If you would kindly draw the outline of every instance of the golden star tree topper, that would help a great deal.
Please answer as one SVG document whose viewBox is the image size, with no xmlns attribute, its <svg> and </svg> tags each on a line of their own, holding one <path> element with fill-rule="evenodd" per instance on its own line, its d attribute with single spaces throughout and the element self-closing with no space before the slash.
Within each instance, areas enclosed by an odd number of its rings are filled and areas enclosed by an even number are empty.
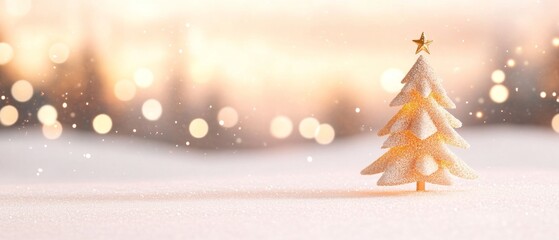
<svg viewBox="0 0 559 240">
<path fill-rule="evenodd" d="M 467 179 L 477 179 L 476 173 L 452 152 L 446 145 L 450 145 L 467 149 L 469 145 L 454 129 L 462 126 L 461 122 L 445 109 L 455 109 L 455 104 L 448 96 L 441 83 L 441 79 L 436 75 L 426 56 L 420 55 L 415 63 L 402 81 L 404 85 L 401 91 L 391 102 L 389 106 L 402 106 L 399 112 L 378 132 L 379 136 L 390 135 L 381 148 L 390 148 L 387 152 L 370 165 L 360 172 L 364 175 L 383 173 L 377 184 L 382 186 L 389 185 L 397 185 L 415 182 L 417 191 L 424 191 L 426 182 L 434 184 L 447 185 L 452 185 L 452 175 Z M 429 53 L 428 47 L 432 40 L 426 40 L 423 32 L 419 40 L 412 40 L 418 45 L 416 55 L 422 51 Z"/>
</svg>

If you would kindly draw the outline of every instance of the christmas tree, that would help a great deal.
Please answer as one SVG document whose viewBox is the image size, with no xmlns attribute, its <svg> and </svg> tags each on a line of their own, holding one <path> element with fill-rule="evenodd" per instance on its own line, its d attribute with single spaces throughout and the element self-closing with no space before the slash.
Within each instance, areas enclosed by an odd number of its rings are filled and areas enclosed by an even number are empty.
<svg viewBox="0 0 559 240">
<path fill-rule="evenodd" d="M 440 80 L 435 74 L 426 57 L 421 55 L 402 81 L 404 85 L 401 91 L 391 102 L 389 106 L 402 106 L 401 110 L 378 132 L 378 136 L 390 135 L 381 148 L 391 148 L 386 153 L 366 168 L 362 170 L 361 174 L 368 175 L 384 172 L 377 184 L 382 185 L 398 185 L 408 183 L 417 182 L 417 191 L 425 191 L 425 182 L 443 185 L 452 185 L 452 179 L 451 174 L 462 178 L 473 179 L 477 177 L 474 171 L 447 148 L 446 144 L 453 145 L 457 147 L 468 148 L 469 144 L 453 129 L 461 127 L 462 123 L 445 109 L 456 107 L 443 88 Z M 424 50 L 429 54 L 428 45 L 433 41 L 426 41 L 423 32 L 421 38 L 413 41 L 418 44 L 416 54 Z"/>
</svg>

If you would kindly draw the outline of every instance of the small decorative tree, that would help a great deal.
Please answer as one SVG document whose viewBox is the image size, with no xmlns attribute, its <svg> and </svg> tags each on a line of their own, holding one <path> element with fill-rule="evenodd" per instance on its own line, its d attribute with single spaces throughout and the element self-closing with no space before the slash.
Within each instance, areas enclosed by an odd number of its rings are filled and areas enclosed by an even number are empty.
<svg viewBox="0 0 559 240">
<path fill-rule="evenodd" d="M 425 182 L 443 185 L 452 185 L 452 179 L 450 174 L 467 179 L 473 179 L 477 177 L 474 171 L 447 148 L 445 143 L 459 147 L 468 148 L 469 144 L 453 129 L 461 127 L 462 123 L 444 108 L 456 108 L 455 104 L 447 95 L 441 84 L 441 80 L 436 76 L 425 56 L 421 55 L 402 81 L 404 85 L 401 91 L 391 102 L 390 106 L 404 106 L 378 133 L 379 136 L 390 135 L 381 148 L 389 148 L 391 149 L 370 165 L 361 171 L 364 176 L 384 172 L 377 184 L 382 185 L 398 185 L 417 181 L 417 191 L 425 191 Z M 429 53 L 427 46 L 432 41 L 425 41 L 423 32 L 419 40 L 413 40 L 419 45 L 416 54 L 423 50 Z"/>
</svg>

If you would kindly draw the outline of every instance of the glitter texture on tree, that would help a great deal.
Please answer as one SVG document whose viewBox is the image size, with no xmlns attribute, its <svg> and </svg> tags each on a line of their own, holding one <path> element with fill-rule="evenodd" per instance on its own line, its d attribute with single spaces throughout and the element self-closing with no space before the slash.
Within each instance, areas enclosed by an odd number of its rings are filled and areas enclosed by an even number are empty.
<svg viewBox="0 0 559 240">
<path fill-rule="evenodd" d="M 389 106 L 402 106 L 401 110 L 378 132 L 378 136 L 390 135 L 381 148 L 389 148 L 391 149 L 370 165 L 360 172 L 364 175 L 370 175 L 384 172 L 377 185 L 396 185 L 417 182 L 417 191 L 425 190 L 425 182 L 443 185 L 452 185 L 452 179 L 451 174 L 462 178 L 473 179 L 477 177 L 475 172 L 447 148 L 446 144 L 468 149 L 469 145 L 454 129 L 461 127 L 462 123 L 444 108 L 456 108 L 456 106 L 443 88 L 440 80 L 435 74 L 426 57 L 421 55 L 402 81 L 404 85 L 401 91 L 391 102 Z"/>
</svg>

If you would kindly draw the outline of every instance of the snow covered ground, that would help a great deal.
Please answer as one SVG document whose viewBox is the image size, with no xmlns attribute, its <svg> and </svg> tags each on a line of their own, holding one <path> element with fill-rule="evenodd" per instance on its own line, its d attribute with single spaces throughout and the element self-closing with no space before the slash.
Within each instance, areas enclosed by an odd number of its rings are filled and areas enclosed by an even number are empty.
<svg viewBox="0 0 559 240">
<path fill-rule="evenodd" d="M 193 149 L 189 151 L 162 144 L 112 136 L 102 136 L 66 131 L 58 141 L 43 140 L 39 132 L 0 132 L 0 239 L 316 239 L 372 239 L 553 239 L 559 236 L 559 160 L 559 135 L 545 129 L 509 127 L 461 128 L 459 132 L 472 146 L 470 150 L 453 149 L 462 159 L 479 172 L 480 179 L 473 181 L 457 179 L 455 185 L 448 187 L 427 184 L 428 192 L 414 192 L 414 184 L 391 187 L 381 187 L 374 185 L 380 176 L 360 176 L 359 172 L 384 152 L 380 147 L 383 139 L 371 134 L 339 141 L 327 146 L 311 144 L 254 151 L 205 152 Z"/>
</svg>

